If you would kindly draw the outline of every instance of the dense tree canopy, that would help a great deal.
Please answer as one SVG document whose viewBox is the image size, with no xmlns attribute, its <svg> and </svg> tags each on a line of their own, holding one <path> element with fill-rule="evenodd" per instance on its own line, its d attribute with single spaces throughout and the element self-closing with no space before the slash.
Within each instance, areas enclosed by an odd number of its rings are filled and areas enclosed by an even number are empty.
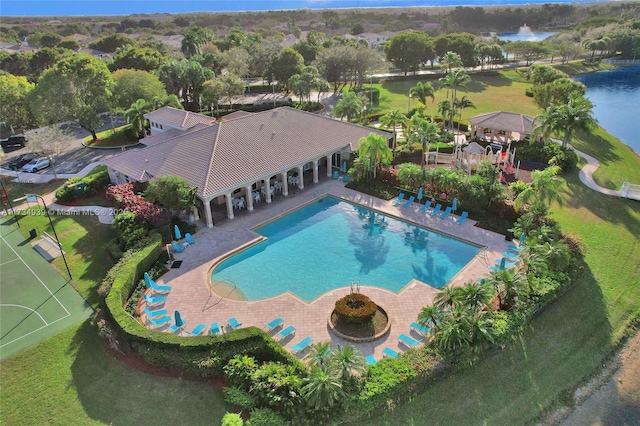
<svg viewBox="0 0 640 426">
<path fill-rule="evenodd" d="M 126 69 L 121 69 L 113 72 L 113 77 L 115 84 L 113 91 L 114 102 L 114 106 L 124 109 L 128 108 L 139 99 L 143 99 L 146 101 L 151 101 L 156 97 L 166 97 L 167 93 L 162 82 L 155 75 L 145 71 Z"/>
<path fill-rule="evenodd" d="M 401 33 L 394 36 L 384 45 L 384 51 L 387 60 L 406 74 L 409 71 L 417 71 L 421 64 L 433 59 L 432 51 L 428 47 L 430 42 L 429 37 L 424 33 L 416 32 L 410 33 Z"/>
<path fill-rule="evenodd" d="M 3 105 L 0 109 L 0 120 L 15 128 L 28 128 L 35 127 L 36 123 L 36 119 L 32 114 L 28 104 L 27 97 L 29 93 L 35 86 L 24 77 L 20 76 L 14 76 L 10 74 L 0 75 L 0 105 Z"/>
<path fill-rule="evenodd" d="M 109 70 L 114 71 L 120 69 L 134 69 L 152 72 L 157 70 L 161 64 L 165 61 L 165 57 L 158 51 L 150 48 L 143 48 L 130 46 L 126 46 L 116 52 L 112 62 L 109 65 Z"/>
</svg>

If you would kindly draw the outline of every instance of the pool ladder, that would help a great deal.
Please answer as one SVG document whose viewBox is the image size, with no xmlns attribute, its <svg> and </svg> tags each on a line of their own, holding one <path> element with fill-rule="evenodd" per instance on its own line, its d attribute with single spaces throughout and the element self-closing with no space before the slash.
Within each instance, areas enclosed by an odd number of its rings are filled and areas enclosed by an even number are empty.
<svg viewBox="0 0 640 426">
<path fill-rule="evenodd" d="M 352 278 L 350 286 L 351 288 L 351 293 L 354 293 L 354 288 L 356 293 L 360 293 L 360 279 L 356 280 L 358 281 L 354 283 L 354 281 Z"/>
</svg>

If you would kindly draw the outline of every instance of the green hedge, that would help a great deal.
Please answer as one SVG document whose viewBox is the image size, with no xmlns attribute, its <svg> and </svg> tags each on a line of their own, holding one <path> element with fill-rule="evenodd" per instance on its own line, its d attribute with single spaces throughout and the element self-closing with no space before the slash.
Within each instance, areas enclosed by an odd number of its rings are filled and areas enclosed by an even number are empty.
<svg viewBox="0 0 640 426">
<path fill-rule="evenodd" d="M 84 183 L 85 187 L 82 197 L 95 195 L 100 190 L 106 188 L 109 182 L 108 172 L 106 166 L 98 166 L 88 175 L 82 178 L 76 177 L 68 179 L 65 184 L 56 190 L 55 195 L 56 199 L 64 202 L 73 200 L 79 197 L 74 185 L 78 183 Z"/>
<path fill-rule="evenodd" d="M 113 282 L 106 300 L 108 311 L 120 335 L 127 341 L 131 348 L 150 364 L 166 367 L 173 367 L 206 377 L 222 377 L 222 367 L 237 354 L 246 354 L 262 361 L 274 361 L 292 365 L 301 371 L 305 368 L 301 362 L 273 340 L 262 330 L 252 327 L 236 330 L 222 335 L 214 336 L 183 337 L 168 333 L 148 329 L 125 311 L 124 307 L 145 271 L 149 270 L 162 252 L 162 239 L 159 233 L 152 233 L 148 244 L 131 256 L 125 258 L 114 267 L 118 267 L 118 273 Z"/>
</svg>

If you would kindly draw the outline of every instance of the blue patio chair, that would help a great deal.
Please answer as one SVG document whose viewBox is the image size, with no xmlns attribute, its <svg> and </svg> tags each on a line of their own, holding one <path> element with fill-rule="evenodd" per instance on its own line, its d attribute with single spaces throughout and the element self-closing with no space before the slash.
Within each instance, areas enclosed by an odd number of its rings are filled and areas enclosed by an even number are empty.
<svg viewBox="0 0 640 426">
<path fill-rule="evenodd" d="M 151 310 L 146 306 L 144 306 L 143 311 L 148 317 L 157 317 L 163 315 L 167 315 L 168 311 L 165 309 L 155 310 Z"/>
<path fill-rule="evenodd" d="M 456 223 L 460 225 L 461 224 L 466 220 L 468 216 L 468 212 L 467 211 L 463 211 L 461 215 L 456 221 Z"/>
<path fill-rule="evenodd" d="M 268 332 L 272 331 L 274 329 L 279 326 L 283 323 L 283 319 L 279 317 L 278 317 L 269 322 L 264 324 L 267 331 Z"/>
<path fill-rule="evenodd" d="M 200 323 L 192 330 L 190 332 L 191 335 L 197 336 L 205 330 L 206 326 L 204 323 Z"/>
<path fill-rule="evenodd" d="M 421 334 L 426 335 L 431 329 L 432 328 L 426 327 L 414 321 L 410 324 L 410 328 Z"/>
<path fill-rule="evenodd" d="M 162 303 L 166 302 L 167 298 L 167 296 L 156 296 L 152 297 L 147 295 L 148 294 L 143 294 L 143 299 L 147 304 L 152 305 L 162 304 Z"/>
<path fill-rule="evenodd" d="M 186 321 L 182 321 L 182 323 L 181 324 L 177 323 L 175 323 L 169 327 L 169 328 L 171 332 L 175 332 L 182 329 L 186 326 Z"/>
<path fill-rule="evenodd" d="M 290 325 L 277 333 L 277 335 L 280 339 L 284 339 L 291 335 L 295 334 L 295 327 L 292 325 Z"/>
<path fill-rule="evenodd" d="M 394 358 L 396 358 L 400 355 L 396 351 L 390 348 L 386 347 L 382 350 L 384 356 L 388 356 Z"/>
<path fill-rule="evenodd" d="M 442 219 L 445 219 L 451 214 L 452 208 L 449 206 L 448 206 L 443 213 L 438 216 Z"/>
<path fill-rule="evenodd" d="M 210 326 L 210 335 L 218 334 L 220 331 L 220 327 L 218 322 L 212 322 Z"/>
<path fill-rule="evenodd" d="M 336 171 L 334 171 L 332 176 L 334 180 L 335 179 L 338 179 L 339 175 L 339 173 L 336 169 Z"/>
<path fill-rule="evenodd" d="M 295 354 L 305 350 L 313 341 L 312 337 L 307 336 L 301 341 L 295 345 L 291 347 L 292 352 Z"/>
<path fill-rule="evenodd" d="M 171 291 L 172 287 L 171 286 L 159 285 L 153 280 L 150 279 L 147 283 L 147 288 L 150 288 L 157 292 L 163 293 L 167 293 Z"/>
<path fill-rule="evenodd" d="M 406 207 L 410 205 L 414 202 L 415 198 L 415 196 L 411 195 L 408 200 L 401 206 Z"/>
<path fill-rule="evenodd" d="M 190 244 L 195 244 L 196 242 L 194 238 L 190 233 L 186 233 L 185 236 L 185 240 Z"/>
<path fill-rule="evenodd" d="M 426 202 L 424 206 L 419 209 L 420 212 L 425 212 L 430 208 L 432 203 L 430 199 L 429 201 Z"/>
<path fill-rule="evenodd" d="M 230 327 L 234 330 L 242 326 L 242 322 L 241 324 L 235 317 L 231 317 L 228 321 Z"/>
<path fill-rule="evenodd" d="M 431 215 L 435 215 L 441 211 L 442 205 L 439 203 L 437 203 L 433 210 L 430 212 L 428 213 Z"/>
<path fill-rule="evenodd" d="M 155 318 L 151 317 L 147 317 L 147 321 L 155 327 L 160 327 L 164 325 L 169 323 L 171 321 L 171 317 L 169 316 L 162 316 L 164 317 Z"/>
<path fill-rule="evenodd" d="M 171 243 L 173 249 L 175 253 L 180 253 L 184 251 L 184 246 L 176 243 L 177 242 L 173 241 Z"/>
<path fill-rule="evenodd" d="M 370 355 L 366 357 L 366 360 L 368 364 L 373 365 L 377 363 L 377 361 L 374 356 L 375 355 Z"/>
<path fill-rule="evenodd" d="M 422 340 L 418 340 L 411 337 L 405 334 L 400 334 L 399 339 L 401 342 L 410 347 L 414 347 L 418 345 L 422 342 Z"/>
<path fill-rule="evenodd" d="M 519 255 L 519 253 L 507 251 L 506 251 L 502 253 L 503 257 L 507 258 L 508 261 L 512 261 L 516 260 Z"/>
<path fill-rule="evenodd" d="M 400 192 L 396 199 L 394 200 L 393 200 L 392 204 L 395 205 L 399 204 L 404 198 L 404 193 Z"/>
<path fill-rule="evenodd" d="M 347 175 L 343 177 L 342 180 L 345 183 L 349 183 L 350 179 L 351 178 Z"/>
</svg>

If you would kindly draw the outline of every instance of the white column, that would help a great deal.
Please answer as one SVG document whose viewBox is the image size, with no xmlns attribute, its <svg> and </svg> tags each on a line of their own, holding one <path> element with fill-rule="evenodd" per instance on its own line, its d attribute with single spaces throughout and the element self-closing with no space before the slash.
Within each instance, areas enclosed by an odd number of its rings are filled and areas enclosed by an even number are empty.
<svg viewBox="0 0 640 426">
<path fill-rule="evenodd" d="M 246 200 L 246 206 L 248 211 L 253 211 L 254 207 L 253 205 L 252 186 L 245 187 L 246 196 L 245 194 Z"/>
<path fill-rule="evenodd" d="M 332 172 L 331 167 L 332 169 L 332 161 L 331 163 L 332 157 L 333 156 L 329 155 L 327 157 L 326 155 L 327 167 L 327 177 L 332 177 Z"/>
<path fill-rule="evenodd" d="M 231 193 L 226 193 L 228 194 L 225 194 L 227 213 L 228 219 L 234 219 L 232 200 L 233 197 Z"/>
<path fill-rule="evenodd" d="M 313 163 L 313 183 L 318 183 L 318 160 L 314 160 Z"/>
<path fill-rule="evenodd" d="M 299 166 L 298 169 L 298 185 L 299 189 L 304 189 L 303 167 L 304 166 Z"/>
<path fill-rule="evenodd" d="M 209 228 L 213 227 L 212 213 L 211 210 L 211 199 L 205 199 L 204 202 L 204 210 L 205 214 L 206 226 Z"/>
<path fill-rule="evenodd" d="M 270 178 L 264 180 L 265 194 L 266 203 L 270 203 L 272 202 L 271 195 Z"/>
<path fill-rule="evenodd" d="M 288 176 L 288 172 L 286 171 L 285 171 L 281 173 L 282 187 L 282 192 L 284 197 L 288 196 L 288 179 L 287 181 Z"/>
</svg>

